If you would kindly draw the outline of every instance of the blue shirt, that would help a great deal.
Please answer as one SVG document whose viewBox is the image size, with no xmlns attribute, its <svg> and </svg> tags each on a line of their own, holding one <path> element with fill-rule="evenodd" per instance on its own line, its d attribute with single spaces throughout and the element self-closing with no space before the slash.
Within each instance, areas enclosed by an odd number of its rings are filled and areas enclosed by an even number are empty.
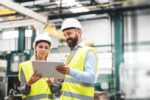
<svg viewBox="0 0 150 100">
<path fill-rule="evenodd" d="M 85 61 L 84 70 L 84 72 L 79 71 L 72 68 L 70 68 L 70 71 L 68 75 L 69 75 L 79 80 L 84 82 L 93 84 L 95 80 L 96 67 L 97 63 L 97 58 L 94 52 L 92 51 L 88 51 Z M 76 52 L 78 48 L 85 46 L 86 45 L 82 42 L 80 43 L 76 46 L 74 50 L 72 50 L 72 53 L 70 57 L 71 59 L 75 53 Z"/>
</svg>

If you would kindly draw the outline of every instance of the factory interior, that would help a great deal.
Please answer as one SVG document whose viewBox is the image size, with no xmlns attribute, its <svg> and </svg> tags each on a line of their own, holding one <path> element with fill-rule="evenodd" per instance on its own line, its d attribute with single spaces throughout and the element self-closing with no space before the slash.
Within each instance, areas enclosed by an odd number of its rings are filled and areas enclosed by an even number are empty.
<svg viewBox="0 0 150 100">
<path fill-rule="evenodd" d="M 36 36 L 42 32 L 45 32 L 49 34 L 52 40 L 52 46 L 48 57 L 48 61 L 57 61 L 64 62 L 66 58 L 69 54 L 70 50 L 65 40 L 65 37 L 63 33 L 60 29 L 62 24 L 65 19 L 70 18 L 75 18 L 80 21 L 83 28 L 82 37 L 82 41 L 84 41 L 86 45 L 95 48 L 97 51 L 97 55 L 99 59 L 97 71 L 94 84 L 94 100 L 150 100 L 150 56 L 150 0 L 0 0 L 0 100 L 22 100 L 21 98 L 20 83 L 18 79 L 19 64 L 24 61 L 28 60 L 32 57 L 34 53 L 33 46 L 33 42 Z M 56 100 L 59 100 L 59 95 Z M 78 99 L 70 99 L 73 100 L 80 100 Z"/>
</svg>

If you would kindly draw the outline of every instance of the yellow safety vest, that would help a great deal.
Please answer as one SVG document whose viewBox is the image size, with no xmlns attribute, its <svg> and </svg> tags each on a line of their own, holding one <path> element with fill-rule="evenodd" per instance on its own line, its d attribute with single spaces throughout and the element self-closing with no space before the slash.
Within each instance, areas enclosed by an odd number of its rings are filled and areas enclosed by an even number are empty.
<svg viewBox="0 0 150 100">
<path fill-rule="evenodd" d="M 62 84 L 62 96 L 61 94 L 60 100 L 93 100 L 94 98 L 94 84 L 86 83 L 76 79 L 68 75 L 66 75 L 63 83 Z M 85 46 L 86 47 L 81 47 L 76 51 L 74 55 L 71 59 L 70 61 L 70 59 L 71 53 L 66 59 L 65 64 L 66 64 L 72 68 L 82 72 L 84 71 L 84 66 L 87 53 L 87 52 L 91 50 L 95 52 L 96 55 L 96 50 L 93 48 Z M 98 64 L 97 62 L 96 71 L 97 69 Z M 98 63 L 98 59 L 97 57 L 97 61 Z"/>
<path fill-rule="evenodd" d="M 52 94 L 50 89 L 46 81 L 47 78 L 42 78 L 36 82 L 35 83 L 31 85 L 31 90 L 29 94 L 27 95 L 22 94 L 22 99 L 25 100 L 56 100 L 53 98 L 55 98 L 53 94 Z M 24 62 L 20 64 L 19 65 L 19 72 L 18 76 L 20 81 L 20 77 L 21 69 L 22 69 L 25 76 L 26 82 L 28 81 L 33 74 L 34 70 L 33 72 L 32 62 L 31 61 L 28 61 Z"/>
</svg>

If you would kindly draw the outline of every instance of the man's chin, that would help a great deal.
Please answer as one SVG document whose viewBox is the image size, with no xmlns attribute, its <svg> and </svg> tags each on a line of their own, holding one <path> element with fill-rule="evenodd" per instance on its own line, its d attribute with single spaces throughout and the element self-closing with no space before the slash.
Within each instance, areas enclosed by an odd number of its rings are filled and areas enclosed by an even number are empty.
<svg viewBox="0 0 150 100">
<path fill-rule="evenodd" d="M 75 46 L 73 43 L 67 43 L 69 48 L 73 49 Z"/>
<path fill-rule="evenodd" d="M 72 48 L 72 45 L 67 45 L 71 48 Z"/>
<path fill-rule="evenodd" d="M 73 45 L 69 44 L 68 43 L 68 47 L 72 49 L 73 47 Z"/>
</svg>

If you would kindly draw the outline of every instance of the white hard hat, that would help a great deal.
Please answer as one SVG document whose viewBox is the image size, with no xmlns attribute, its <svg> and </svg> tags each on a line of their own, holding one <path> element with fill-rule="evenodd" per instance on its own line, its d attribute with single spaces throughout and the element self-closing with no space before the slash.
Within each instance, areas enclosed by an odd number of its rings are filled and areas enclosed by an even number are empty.
<svg viewBox="0 0 150 100">
<path fill-rule="evenodd" d="M 43 41 L 41 40 L 48 42 L 51 46 L 51 36 L 50 38 L 49 34 L 45 33 L 41 33 L 37 35 L 33 43 L 33 49 L 35 47 L 37 42 L 39 41 Z"/>
<path fill-rule="evenodd" d="M 77 28 L 81 29 L 82 32 L 82 28 L 82 27 L 80 23 L 77 19 L 71 18 L 67 18 L 63 23 L 61 27 L 61 31 L 63 31 L 67 29 L 76 28 Z"/>
</svg>

